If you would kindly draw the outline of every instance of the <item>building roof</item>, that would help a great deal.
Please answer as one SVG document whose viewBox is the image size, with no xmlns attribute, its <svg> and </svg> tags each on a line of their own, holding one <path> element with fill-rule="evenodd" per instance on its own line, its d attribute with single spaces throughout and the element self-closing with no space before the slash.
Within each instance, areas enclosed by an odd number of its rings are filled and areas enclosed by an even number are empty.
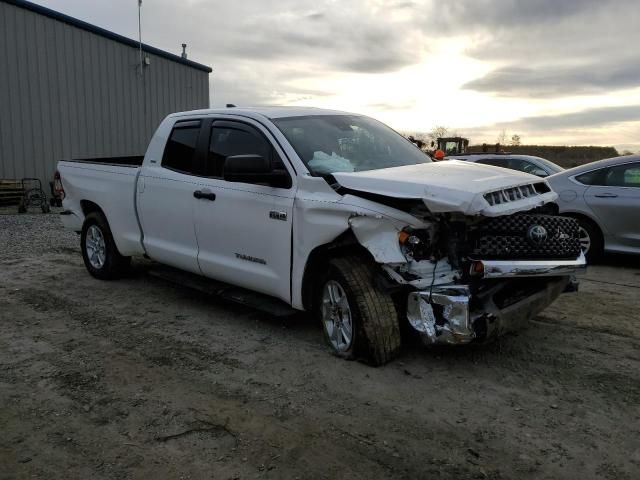
<svg viewBox="0 0 640 480">
<path fill-rule="evenodd" d="M 21 8 L 26 9 L 84 30 L 138 49 L 140 45 L 138 41 L 123 36 L 72 17 L 25 0 L 0 0 Z M 212 72 L 212 68 L 208 66 L 182 58 L 182 57 L 142 43 L 142 51 L 162 57 L 208 73 Z"/>
</svg>

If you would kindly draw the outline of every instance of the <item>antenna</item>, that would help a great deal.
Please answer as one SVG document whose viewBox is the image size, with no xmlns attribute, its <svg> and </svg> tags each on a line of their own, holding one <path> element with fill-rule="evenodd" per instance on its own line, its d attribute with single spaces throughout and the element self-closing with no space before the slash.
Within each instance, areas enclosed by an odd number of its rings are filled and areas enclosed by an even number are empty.
<svg viewBox="0 0 640 480">
<path fill-rule="evenodd" d="M 139 38 L 139 58 L 140 74 L 142 77 L 143 73 L 143 58 L 142 47 L 141 24 L 141 12 L 142 0 L 138 0 L 138 16 Z"/>
</svg>

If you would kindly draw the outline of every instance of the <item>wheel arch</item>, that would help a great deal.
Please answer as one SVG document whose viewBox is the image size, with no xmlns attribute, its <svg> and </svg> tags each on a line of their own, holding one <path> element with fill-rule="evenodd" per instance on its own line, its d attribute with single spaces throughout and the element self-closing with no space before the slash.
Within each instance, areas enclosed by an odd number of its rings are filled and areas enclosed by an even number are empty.
<svg viewBox="0 0 640 480">
<path fill-rule="evenodd" d="M 80 200 L 80 204 L 83 214 L 85 218 L 91 213 L 96 212 L 102 214 L 105 219 L 107 218 L 105 213 L 101 207 L 96 203 L 89 200 Z"/>
<path fill-rule="evenodd" d="M 594 230 L 594 234 L 598 237 L 591 240 L 593 246 L 592 247 L 587 254 L 587 259 L 590 261 L 597 260 L 607 249 L 607 234 L 597 221 L 589 215 L 582 212 L 562 212 L 561 214 L 575 219 L 579 222 L 581 221 L 588 223 Z"/>
<path fill-rule="evenodd" d="M 369 251 L 359 243 L 352 230 L 350 228 L 330 242 L 316 247 L 312 250 L 308 256 L 305 264 L 302 285 L 302 298 L 303 306 L 306 311 L 310 311 L 313 306 L 314 291 L 318 281 L 325 275 L 328 269 L 329 259 L 341 256 L 356 254 L 365 255 L 373 261 L 373 257 Z"/>
<path fill-rule="evenodd" d="M 605 234 L 604 229 L 600 225 L 598 221 L 592 216 L 580 211 L 563 211 L 559 214 L 562 216 L 565 216 L 577 219 L 582 219 L 587 221 L 597 228 L 598 231 L 604 240 Z"/>
</svg>

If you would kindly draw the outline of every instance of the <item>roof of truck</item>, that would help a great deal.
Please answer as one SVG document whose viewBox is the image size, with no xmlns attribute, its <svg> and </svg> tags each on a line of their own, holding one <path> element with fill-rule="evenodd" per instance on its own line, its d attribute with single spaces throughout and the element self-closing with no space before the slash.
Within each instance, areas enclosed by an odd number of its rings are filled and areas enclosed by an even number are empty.
<svg viewBox="0 0 640 480">
<path fill-rule="evenodd" d="M 271 119 L 300 116 L 327 115 L 358 115 L 351 113 L 341 111 L 312 107 L 284 106 L 263 106 L 259 107 L 234 107 L 196 110 L 184 112 L 179 112 L 169 115 L 173 116 L 202 115 L 215 114 L 221 114 L 251 116 L 260 115 Z"/>
</svg>

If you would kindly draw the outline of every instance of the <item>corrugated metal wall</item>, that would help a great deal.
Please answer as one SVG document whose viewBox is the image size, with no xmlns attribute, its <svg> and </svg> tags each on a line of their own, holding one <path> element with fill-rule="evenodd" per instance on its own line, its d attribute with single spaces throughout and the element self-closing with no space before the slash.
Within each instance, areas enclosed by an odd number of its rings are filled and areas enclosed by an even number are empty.
<svg viewBox="0 0 640 480">
<path fill-rule="evenodd" d="M 157 125 L 168 113 L 209 107 L 208 73 L 144 51 L 151 61 L 140 76 L 138 49 L 28 10 L 0 1 L 0 178 L 38 177 L 44 182 L 51 181 L 58 159 L 106 156 L 142 155 Z"/>
</svg>

